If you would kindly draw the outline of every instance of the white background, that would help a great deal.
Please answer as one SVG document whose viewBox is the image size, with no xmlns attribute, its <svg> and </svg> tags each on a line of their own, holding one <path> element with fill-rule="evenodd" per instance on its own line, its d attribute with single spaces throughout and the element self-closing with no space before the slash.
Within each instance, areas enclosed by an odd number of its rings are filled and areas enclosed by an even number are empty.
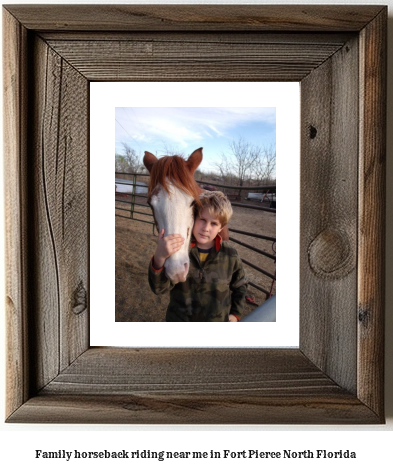
<svg viewBox="0 0 393 474">
<path fill-rule="evenodd" d="M 162 472 L 180 473 L 201 471 L 216 472 L 219 468 L 227 472 L 244 469 L 252 473 L 260 473 L 268 469 L 288 469 L 297 473 L 320 473 L 343 472 L 349 469 L 362 473 L 372 471 L 391 473 L 392 469 L 391 447 L 393 443 L 393 327 L 392 317 L 393 297 L 393 222 L 392 218 L 393 190 L 388 185 L 387 198 L 386 347 L 386 388 L 385 392 L 387 424 L 383 426 L 283 426 L 134 426 L 79 425 L 75 426 L 53 425 L 20 425 L 2 424 L 0 434 L 0 468 L 5 472 L 19 472 L 26 471 L 46 473 L 75 471 L 86 472 L 87 467 L 99 472 L 113 468 L 118 473 L 129 473 L 149 469 L 158 469 Z M 349 449 L 357 452 L 356 460 L 327 460 L 303 459 L 270 461 L 256 460 L 244 460 L 227 462 L 223 460 L 175 461 L 111 461 L 86 461 L 72 462 L 49 460 L 34 460 L 35 449 L 52 450 L 64 449 L 69 450 L 133 450 L 137 449 L 199 451 L 228 449 L 239 451 L 246 449 L 257 449 L 262 450 Z M 347 4 L 379 4 L 384 3 L 389 5 L 388 130 L 393 130 L 392 101 L 392 57 L 393 53 L 392 18 L 393 0 L 382 1 L 364 0 L 341 2 Z M 387 175 L 388 183 L 393 182 L 393 135 L 388 133 Z M 304 0 L 297 2 L 269 0 L 269 4 L 297 3 L 312 4 L 316 2 Z M 113 2 L 91 2 L 84 0 L 80 2 L 63 1 L 58 3 L 132 3 L 119 0 Z M 0 387 L 0 403 L 3 407 L 4 388 Z M 6 355 L 3 349 L 0 368 L 3 368 Z M 325 0 L 317 3 L 336 4 Z M 4 323 L 0 327 L 4 339 Z M 216 0 L 212 3 L 232 3 Z M 233 3 L 262 3 L 237 1 Z M 6 3 L 22 3 L 10 0 Z M 5 235 L 0 230 L 0 239 Z M 4 285 L 0 285 L 1 293 Z M 194 3 L 209 3 L 198 1 Z"/>
<path fill-rule="evenodd" d="M 90 85 L 91 154 L 90 165 L 90 229 L 91 241 L 90 264 L 90 305 L 91 311 L 90 326 L 91 346 L 182 347 L 298 347 L 299 267 L 298 259 L 299 213 L 299 165 L 300 109 L 299 83 L 160 83 L 96 83 Z M 113 170 L 115 106 L 192 107 L 276 107 L 277 129 L 277 250 L 277 321 L 273 323 L 251 323 L 234 326 L 215 323 L 194 325 L 190 332 L 188 325 L 170 325 L 145 322 L 115 323 L 115 221 L 113 207 Z M 153 298 L 153 292 L 145 297 Z M 146 279 L 148 262 L 146 262 Z"/>
</svg>

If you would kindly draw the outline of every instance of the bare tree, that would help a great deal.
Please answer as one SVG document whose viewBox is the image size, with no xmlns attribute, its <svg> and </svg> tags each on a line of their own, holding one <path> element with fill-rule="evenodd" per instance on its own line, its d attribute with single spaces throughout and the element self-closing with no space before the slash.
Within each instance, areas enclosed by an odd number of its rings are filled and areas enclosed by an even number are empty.
<svg viewBox="0 0 393 474">
<path fill-rule="evenodd" d="M 254 168 L 255 164 L 261 155 L 263 150 L 260 147 L 247 142 L 241 137 L 238 139 L 232 141 L 229 145 L 230 153 L 229 157 L 223 154 L 221 162 L 216 164 L 216 166 L 219 170 L 222 176 L 236 176 L 236 184 L 239 186 L 243 186 L 246 180 L 251 178 L 254 172 Z"/>
<path fill-rule="evenodd" d="M 262 153 L 260 154 L 255 162 L 253 170 L 253 176 L 257 181 L 257 185 L 261 185 L 270 182 L 274 179 L 276 166 L 276 152 L 275 148 L 272 144 L 267 146 L 262 149 Z"/>
<path fill-rule="evenodd" d="M 177 156 L 184 157 L 184 153 L 181 152 L 175 148 L 173 144 L 170 144 L 170 145 L 163 141 L 162 140 L 163 152 L 162 154 L 165 156 Z"/>
<path fill-rule="evenodd" d="M 224 154 L 222 158 L 221 162 L 215 164 L 222 179 L 227 180 L 231 177 L 232 173 L 233 166 L 232 164 Z"/>
<path fill-rule="evenodd" d="M 132 173 L 144 173 L 145 169 L 141 159 L 137 154 L 135 150 L 131 148 L 127 143 L 123 143 L 124 153 L 115 155 L 115 172 Z"/>
</svg>

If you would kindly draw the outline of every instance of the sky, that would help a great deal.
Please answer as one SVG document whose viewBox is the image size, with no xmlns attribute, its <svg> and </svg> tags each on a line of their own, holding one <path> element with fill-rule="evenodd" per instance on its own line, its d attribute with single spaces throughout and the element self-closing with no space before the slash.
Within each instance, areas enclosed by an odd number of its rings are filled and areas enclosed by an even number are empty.
<svg viewBox="0 0 393 474">
<path fill-rule="evenodd" d="M 253 145 L 264 147 L 276 146 L 276 107 L 228 107 L 224 108 L 194 107 L 116 107 L 115 114 L 115 127 L 116 153 L 123 153 L 123 143 L 127 143 L 142 158 L 146 150 L 159 157 L 167 154 L 180 153 L 187 157 L 197 148 L 203 147 L 203 161 L 199 168 L 203 171 L 219 171 L 214 164 L 220 162 L 223 154 L 230 156 L 229 144 L 241 138 Z"/>
</svg>

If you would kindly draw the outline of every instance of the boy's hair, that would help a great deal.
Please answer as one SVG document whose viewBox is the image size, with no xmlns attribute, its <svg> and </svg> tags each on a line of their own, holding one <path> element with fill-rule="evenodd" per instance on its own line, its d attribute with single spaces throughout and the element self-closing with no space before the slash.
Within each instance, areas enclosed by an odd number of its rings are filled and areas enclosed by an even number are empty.
<svg viewBox="0 0 393 474">
<path fill-rule="evenodd" d="M 232 216 L 233 212 L 231 204 L 227 197 L 223 193 L 219 191 L 205 191 L 199 196 L 200 204 L 196 204 L 195 209 L 196 216 L 200 216 L 203 209 L 208 209 L 209 213 L 217 219 L 218 219 L 223 228 L 227 224 Z"/>
</svg>

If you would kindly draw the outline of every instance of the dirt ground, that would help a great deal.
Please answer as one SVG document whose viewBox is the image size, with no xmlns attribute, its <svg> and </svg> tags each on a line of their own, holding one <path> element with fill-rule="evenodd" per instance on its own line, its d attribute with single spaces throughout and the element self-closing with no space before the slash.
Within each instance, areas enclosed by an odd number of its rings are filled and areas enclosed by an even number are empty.
<svg viewBox="0 0 393 474">
<path fill-rule="evenodd" d="M 148 284 L 147 274 L 150 258 L 155 252 L 157 237 L 152 225 L 116 216 L 116 267 L 115 271 L 116 285 L 116 322 L 161 322 L 165 320 L 165 314 L 169 299 L 169 295 L 157 296 L 151 290 Z M 237 229 L 272 237 L 276 236 L 276 213 L 237 207 L 233 206 L 234 213 L 228 228 Z M 262 268 L 271 274 L 275 275 L 275 260 L 271 259 L 246 248 L 236 243 L 232 243 L 237 249 L 242 258 Z M 272 242 L 236 233 L 230 233 L 231 237 L 265 251 L 270 254 L 275 255 L 275 247 Z M 252 282 L 270 292 L 273 280 L 245 264 L 245 269 L 248 279 Z M 266 295 L 259 290 L 249 285 L 247 295 L 254 299 L 256 304 L 245 302 L 243 316 L 247 315 L 266 300 Z M 129 209 L 129 204 L 116 203 L 116 208 L 125 207 Z M 130 214 L 117 209 L 115 214 L 128 215 Z M 149 217 L 141 215 L 137 218 L 151 221 Z M 138 211 L 151 212 L 138 206 Z M 275 282 L 271 293 L 275 295 Z"/>
</svg>

